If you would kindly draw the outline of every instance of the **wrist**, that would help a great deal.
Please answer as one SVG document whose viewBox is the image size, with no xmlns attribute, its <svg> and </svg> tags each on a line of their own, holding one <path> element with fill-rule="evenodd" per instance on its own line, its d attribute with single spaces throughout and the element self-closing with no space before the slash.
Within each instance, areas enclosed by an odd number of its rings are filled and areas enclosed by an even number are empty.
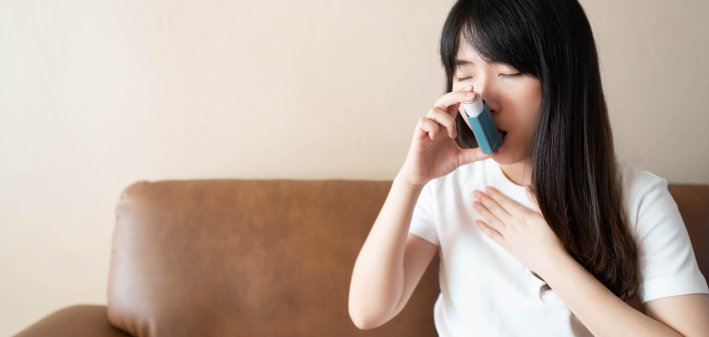
<svg viewBox="0 0 709 337">
<path fill-rule="evenodd" d="M 422 183 L 413 181 L 400 173 L 395 176 L 393 181 L 393 185 L 395 185 L 413 192 L 420 192 L 423 188 L 427 182 Z"/>
<path fill-rule="evenodd" d="M 546 265 L 545 268 L 539 268 L 541 269 L 535 272 L 548 284 L 553 288 L 552 284 L 556 284 L 560 280 L 564 278 L 564 274 L 573 270 L 573 268 L 583 268 L 567 251 L 562 249 L 560 252 L 558 252 L 552 260 L 553 262 Z"/>
</svg>

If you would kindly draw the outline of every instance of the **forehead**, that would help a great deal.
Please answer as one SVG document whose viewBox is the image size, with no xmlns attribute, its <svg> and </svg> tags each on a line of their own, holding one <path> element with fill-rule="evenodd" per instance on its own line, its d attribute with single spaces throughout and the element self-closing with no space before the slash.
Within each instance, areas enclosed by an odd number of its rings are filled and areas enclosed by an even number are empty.
<svg viewBox="0 0 709 337">
<path fill-rule="evenodd" d="M 487 67 L 495 67 L 510 68 L 511 66 L 503 63 L 495 62 L 491 63 L 484 60 L 475 49 L 468 42 L 461 33 L 458 39 L 458 48 L 454 62 L 456 69 L 463 68 L 463 69 L 476 66 Z"/>
<path fill-rule="evenodd" d="M 464 37 L 462 33 L 458 36 L 458 49 L 456 55 L 456 60 L 460 60 L 469 61 L 476 63 L 484 62 L 477 52 L 468 42 Z"/>
</svg>

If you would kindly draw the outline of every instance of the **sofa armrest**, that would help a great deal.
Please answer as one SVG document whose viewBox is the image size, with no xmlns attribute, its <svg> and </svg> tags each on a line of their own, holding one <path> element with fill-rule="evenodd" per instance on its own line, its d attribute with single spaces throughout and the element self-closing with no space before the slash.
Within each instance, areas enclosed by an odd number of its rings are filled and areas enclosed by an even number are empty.
<svg viewBox="0 0 709 337">
<path fill-rule="evenodd" d="M 132 336 L 110 325 L 107 315 L 107 307 L 100 305 L 76 305 L 61 309 L 47 316 L 15 335 L 15 337 L 51 337 L 55 336 L 90 337 L 129 337 Z"/>
</svg>

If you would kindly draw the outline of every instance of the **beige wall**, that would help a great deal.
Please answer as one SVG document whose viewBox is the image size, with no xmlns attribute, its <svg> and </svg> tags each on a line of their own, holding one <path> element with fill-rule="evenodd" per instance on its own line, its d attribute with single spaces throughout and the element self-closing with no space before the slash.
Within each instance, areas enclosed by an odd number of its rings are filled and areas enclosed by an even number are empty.
<svg viewBox="0 0 709 337">
<path fill-rule="evenodd" d="M 0 231 L 0 335 L 12 334 L 56 309 L 77 303 L 106 303 L 106 286 L 114 206 L 122 188 L 137 180 L 232 177 L 245 178 L 300 178 L 391 179 L 402 164 L 416 120 L 445 89 L 437 52 L 439 33 L 452 1 L 226 1 L 96 1 L 80 0 L 62 1 L 0 0 Z M 705 137 L 709 123 L 709 22 L 707 1 L 585 1 L 598 43 L 604 80 L 619 156 L 674 182 L 709 183 L 709 148 Z"/>
</svg>

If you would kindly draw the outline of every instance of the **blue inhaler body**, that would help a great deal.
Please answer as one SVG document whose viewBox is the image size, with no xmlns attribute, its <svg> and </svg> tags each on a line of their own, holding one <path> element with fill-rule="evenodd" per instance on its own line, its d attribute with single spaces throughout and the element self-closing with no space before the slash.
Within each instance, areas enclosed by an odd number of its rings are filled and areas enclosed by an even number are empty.
<svg viewBox="0 0 709 337">
<path fill-rule="evenodd" d="M 498 131 L 494 123 L 487 103 L 479 95 L 472 101 L 463 103 L 464 109 L 473 132 L 482 151 L 487 154 L 493 153 L 495 151 L 502 145 L 503 139 L 503 134 Z"/>
</svg>

